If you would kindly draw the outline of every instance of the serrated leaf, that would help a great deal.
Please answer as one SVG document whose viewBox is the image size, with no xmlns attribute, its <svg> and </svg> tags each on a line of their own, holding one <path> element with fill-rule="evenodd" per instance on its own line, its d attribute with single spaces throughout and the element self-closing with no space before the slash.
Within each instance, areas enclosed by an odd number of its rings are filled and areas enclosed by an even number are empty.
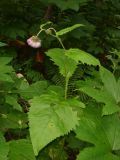
<svg viewBox="0 0 120 160">
<path fill-rule="evenodd" d="M 67 50 L 56 48 L 54 49 L 47 50 L 49 51 L 47 52 L 46 53 L 57 66 L 59 66 L 60 73 L 65 77 L 69 77 L 70 78 L 74 72 L 77 66 L 77 63 L 73 60 L 65 55 L 65 54 L 67 51 Z"/>
<path fill-rule="evenodd" d="M 32 142 L 35 155 L 38 155 L 38 152 L 49 143 L 58 137 L 62 136 L 65 134 L 66 134 L 75 128 L 78 123 L 78 120 L 76 112 L 72 111 L 72 108 L 67 104 L 63 102 L 56 97 L 52 95 L 43 95 L 39 97 L 37 97 L 31 100 L 31 106 L 29 114 L 29 120 L 30 132 L 31 140 Z"/>
<path fill-rule="evenodd" d="M 74 49 L 70 49 L 66 51 L 66 56 L 67 56 L 77 62 L 76 63 L 80 62 L 79 61 L 83 63 L 84 64 L 85 63 L 89 65 L 96 65 L 94 66 L 99 65 L 100 67 L 100 63 L 98 59 L 97 59 L 93 56 L 88 53 L 76 48 Z"/>
<path fill-rule="evenodd" d="M 100 68 L 100 73 L 102 81 L 103 82 L 106 89 L 112 96 L 118 104 L 120 97 L 120 92 L 118 90 L 119 84 L 117 86 L 117 81 L 116 81 L 115 77 L 110 71 L 103 67 Z M 119 83 L 119 80 L 118 82 Z"/>
<path fill-rule="evenodd" d="M 20 93 L 22 96 L 23 97 L 27 99 L 33 98 L 34 96 L 38 96 L 45 92 L 48 86 L 47 81 L 37 81 L 39 82 L 34 83 L 29 86 L 26 87 L 28 88 L 20 89 Z"/>
<path fill-rule="evenodd" d="M 75 98 L 70 98 L 72 99 L 68 99 L 67 101 L 70 105 L 71 106 L 76 107 L 85 108 L 86 107 L 84 103 L 80 101 Z"/>
<path fill-rule="evenodd" d="M 88 107 L 85 112 L 83 118 L 81 118 L 79 125 L 76 131 L 77 137 L 78 138 L 81 140 L 92 143 L 96 147 L 91 147 L 88 149 L 83 150 L 79 155 L 78 158 L 78 160 L 87 160 L 87 158 L 92 160 L 93 157 L 93 160 L 99 159 L 101 160 L 111 156 L 111 160 L 113 159 L 117 160 L 118 157 L 113 155 L 112 152 L 112 151 L 120 149 L 120 125 L 120 121 L 117 115 L 117 114 L 101 117 L 101 113 L 99 109 L 98 108 Z"/>
<path fill-rule="evenodd" d="M 81 151 L 79 155 L 78 155 L 76 160 L 119 160 L 120 158 L 117 156 L 111 153 L 107 152 L 107 149 L 103 147 L 105 146 L 100 146 L 102 147 L 92 147 L 86 148 L 82 151 Z"/>
<path fill-rule="evenodd" d="M 29 140 L 25 139 L 20 139 L 22 140 L 10 141 L 9 143 L 10 149 L 8 157 L 9 157 L 9 160 L 34 160 L 36 159 L 33 151 L 32 145 Z"/>
<path fill-rule="evenodd" d="M 84 82 L 83 84 L 84 85 L 79 88 L 80 90 L 81 91 L 85 93 L 94 99 L 98 102 L 104 103 L 103 107 L 103 111 L 102 114 L 105 115 L 113 114 L 114 113 L 120 111 L 120 109 L 118 105 L 117 105 L 115 100 L 105 89 L 105 88 L 98 89 L 93 86 L 90 86 L 86 83 L 88 82 Z M 78 82 L 78 87 L 79 85 L 80 84 L 82 83 L 80 82 Z"/>
<path fill-rule="evenodd" d="M 56 33 L 57 36 L 60 36 L 72 31 L 73 30 L 79 27 L 83 26 L 85 25 L 80 24 L 76 24 L 72 26 L 61 30 L 57 32 Z"/>
<path fill-rule="evenodd" d="M 8 155 L 9 147 L 7 143 L 6 144 L 5 139 L 1 132 L 0 133 L 0 160 L 8 160 L 7 155 Z"/>
</svg>

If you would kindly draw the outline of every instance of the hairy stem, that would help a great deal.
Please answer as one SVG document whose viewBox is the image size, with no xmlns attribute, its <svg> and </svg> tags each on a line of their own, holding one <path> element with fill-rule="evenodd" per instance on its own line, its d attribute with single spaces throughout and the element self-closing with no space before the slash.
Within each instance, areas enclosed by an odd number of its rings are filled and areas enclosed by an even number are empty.
<svg viewBox="0 0 120 160">
<path fill-rule="evenodd" d="M 67 75 L 65 78 L 65 101 L 67 98 L 68 86 L 69 81 L 69 77 Z"/>
<path fill-rule="evenodd" d="M 65 49 L 65 48 L 61 40 L 57 35 L 56 37 L 60 43 L 63 49 Z"/>
<path fill-rule="evenodd" d="M 44 29 L 39 29 L 41 30 L 37 33 L 36 37 L 38 37 L 41 32 L 46 30 Z"/>
</svg>

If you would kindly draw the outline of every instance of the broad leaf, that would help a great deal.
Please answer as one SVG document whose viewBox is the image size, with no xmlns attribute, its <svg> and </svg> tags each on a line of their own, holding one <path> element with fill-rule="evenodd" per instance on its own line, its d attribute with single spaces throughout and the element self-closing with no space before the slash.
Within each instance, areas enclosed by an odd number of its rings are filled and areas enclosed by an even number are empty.
<svg viewBox="0 0 120 160">
<path fill-rule="evenodd" d="M 114 75 L 108 70 L 103 67 L 100 68 L 100 73 L 102 81 L 103 82 L 106 89 L 112 96 L 118 104 L 119 101 L 120 99 L 119 82 L 118 80 L 118 85 Z"/>
<path fill-rule="evenodd" d="M 7 143 L 6 143 L 4 138 L 1 132 L 0 133 L 0 160 L 8 160 L 7 155 L 8 155 L 9 147 Z"/>
<path fill-rule="evenodd" d="M 19 91 L 22 96 L 23 97 L 27 99 L 33 98 L 34 96 L 38 96 L 45 92 L 45 90 L 46 90 L 48 86 L 47 81 L 39 81 L 35 83 L 34 83 L 29 86 L 27 86 L 27 88 L 20 89 L 20 91 Z"/>
<path fill-rule="evenodd" d="M 72 26 L 61 30 L 57 32 L 56 33 L 57 36 L 60 36 L 65 34 L 79 27 L 83 26 L 85 25 L 80 24 L 76 24 Z"/>
<path fill-rule="evenodd" d="M 48 52 L 46 53 L 57 66 L 59 66 L 60 73 L 65 77 L 69 77 L 70 78 L 74 72 L 77 66 L 77 63 L 73 60 L 65 55 L 65 54 L 67 51 L 67 50 L 57 48 L 53 49 L 48 50 Z"/>
<path fill-rule="evenodd" d="M 77 99 L 75 98 L 70 98 L 72 99 L 68 99 L 67 102 L 68 102 L 70 106 L 76 107 L 85 108 L 85 104 Z"/>
<path fill-rule="evenodd" d="M 116 112 L 120 111 L 119 104 L 118 106 L 115 100 L 112 96 L 112 95 L 108 93 L 106 89 L 103 87 L 99 88 L 99 89 L 93 85 L 88 85 L 90 84 L 86 81 L 82 82 L 84 81 L 80 81 L 76 84 L 78 84 L 78 88 L 80 86 L 79 90 L 85 93 L 94 99 L 98 102 L 100 102 L 104 104 L 103 106 L 103 110 L 102 115 L 107 115 L 112 114 Z M 82 83 L 82 87 L 81 85 Z"/>
<path fill-rule="evenodd" d="M 66 56 L 67 56 L 72 59 L 78 63 L 79 61 L 83 63 L 84 64 L 85 63 L 89 65 L 96 65 L 94 66 L 99 65 L 100 65 L 100 64 L 99 60 L 94 57 L 88 53 L 76 48 L 74 49 L 70 49 L 66 51 Z"/>
<path fill-rule="evenodd" d="M 111 153 L 107 152 L 107 148 L 106 148 L 102 146 L 98 147 L 92 147 L 86 148 L 82 151 L 81 151 L 79 155 L 78 155 L 76 160 L 120 160 L 120 158 L 117 156 Z"/>
<path fill-rule="evenodd" d="M 20 140 L 12 141 L 9 142 L 9 147 L 10 149 L 8 157 L 9 157 L 9 160 L 35 160 L 35 156 L 33 150 L 32 145 L 29 140 L 23 139 Z"/>
<path fill-rule="evenodd" d="M 78 138 L 82 140 L 93 144 L 95 146 L 84 150 L 79 154 L 78 159 L 83 160 L 87 160 L 87 158 L 91 160 L 103 160 L 103 159 L 111 157 L 110 159 L 113 160 L 117 160 L 118 158 L 112 154 L 112 151 L 120 149 L 120 121 L 117 115 L 113 115 L 101 117 L 101 112 L 98 108 L 96 109 L 92 107 L 88 107 L 85 112 L 84 115 L 79 124 L 79 126 L 76 131 L 77 137 Z"/>
<path fill-rule="evenodd" d="M 68 50 L 56 48 L 57 49 L 51 49 L 47 51 L 49 52 L 46 52 L 46 53 L 57 66 L 59 66 L 60 73 L 65 77 L 69 77 L 70 78 L 73 74 L 76 68 L 79 63 L 80 62 L 85 63 L 89 65 L 100 65 L 99 60 L 96 59 L 96 58 L 89 54 L 81 50 L 77 49 L 70 49 Z"/>
<path fill-rule="evenodd" d="M 55 94 L 51 95 L 46 95 L 48 94 L 37 97 L 31 100 L 31 106 L 29 114 L 29 119 L 30 133 L 31 139 L 33 146 L 35 155 L 37 155 L 39 151 L 49 143 L 58 137 L 62 136 L 62 135 L 66 134 L 72 130 L 76 128 L 74 127 L 78 124 L 78 120 L 77 115 L 75 111 L 72 111 L 72 108 L 69 106 L 70 105 L 61 101 L 63 100 L 59 100 Z"/>
</svg>

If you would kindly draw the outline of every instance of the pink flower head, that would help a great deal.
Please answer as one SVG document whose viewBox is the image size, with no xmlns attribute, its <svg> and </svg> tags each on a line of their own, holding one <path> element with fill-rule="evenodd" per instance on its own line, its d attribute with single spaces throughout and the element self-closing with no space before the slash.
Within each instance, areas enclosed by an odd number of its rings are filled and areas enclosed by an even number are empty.
<svg viewBox="0 0 120 160">
<path fill-rule="evenodd" d="M 34 48 L 38 48 L 41 47 L 41 41 L 37 36 L 34 36 L 30 37 L 27 41 L 28 45 Z"/>
</svg>

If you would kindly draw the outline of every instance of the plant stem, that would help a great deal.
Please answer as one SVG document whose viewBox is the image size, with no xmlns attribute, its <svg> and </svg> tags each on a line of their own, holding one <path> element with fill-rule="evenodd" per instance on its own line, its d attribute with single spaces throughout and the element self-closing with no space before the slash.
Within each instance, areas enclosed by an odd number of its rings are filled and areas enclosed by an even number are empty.
<svg viewBox="0 0 120 160">
<path fill-rule="evenodd" d="M 56 37 L 60 43 L 63 49 L 65 49 L 65 48 L 61 40 L 57 35 Z"/>
<path fill-rule="evenodd" d="M 58 36 L 55 29 L 53 28 L 49 28 L 49 29 L 54 31 L 55 35 L 51 34 L 51 36 L 55 37 L 59 42 L 64 50 L 65 50 L 65 48 L 60 37 Z M 65 96 L 64 94 L 65 97 L 64 97 L 66 101 L 67 97 L 68 87 L 69 77 L 67 76 L 67 72 L 65 75 L 66 75 L 65 78 L 65 94 L 64 92 Z M 65 65 L 67 64 L 64 64 L 65 69 L 66 71 L 66 69 Z"/>
<path fill-rule="evenodd" d="M 51 34 L 51 36 L 55 37 L 59 42 L 64 50 L 65 48 L 61 40 L 61 39 L 57 34 L 56 30 L 53 28 L 49 28 L 49 29 L 54 31 L 55 35 Z"/>
<path fill-rule="evenodd" d="M 45 31 L 45 29 L 42 29 L 37 33 L 36 37 L 40 36 L 38 35 L 43 31 Z"/>
<path fill-rule="evenodd" d="M 68 78 L 67 74 L 66 72 L 65 81 L 65 101 L 67 98 L 67 94 L 68 88 L 69 76 Z M 61 38 L 59 38 L 56 34 L 56 37 L 60 43 L 63 49 L 65 50 L 65 48 L 61 40 Z M 66 66 L 65 69 L 66 71 Z M 65 67 L 65 64 L 64 65 Z"/>
<path fill-rule="evenodd" d="M 65 81 L 65 101 L 67 98 L 68 87 L 69 77 L 67 75 L 67 74 L 66 72 Z M 61 38 L 58 38 L 60 37 L 56 35 L 56 37 L 64 50 L 65 50 L 65 48 L 62 42 Z M 65 63 L 64 66 L 66 65 Z M 66 71 L 66 66 L 65 69 Z"/>
<path fill-rule="evenodd" d="M 65 101 L 67 98 L 68 86 L 69 78 L 66 74 L 65 81 Z"/>
</svg>

